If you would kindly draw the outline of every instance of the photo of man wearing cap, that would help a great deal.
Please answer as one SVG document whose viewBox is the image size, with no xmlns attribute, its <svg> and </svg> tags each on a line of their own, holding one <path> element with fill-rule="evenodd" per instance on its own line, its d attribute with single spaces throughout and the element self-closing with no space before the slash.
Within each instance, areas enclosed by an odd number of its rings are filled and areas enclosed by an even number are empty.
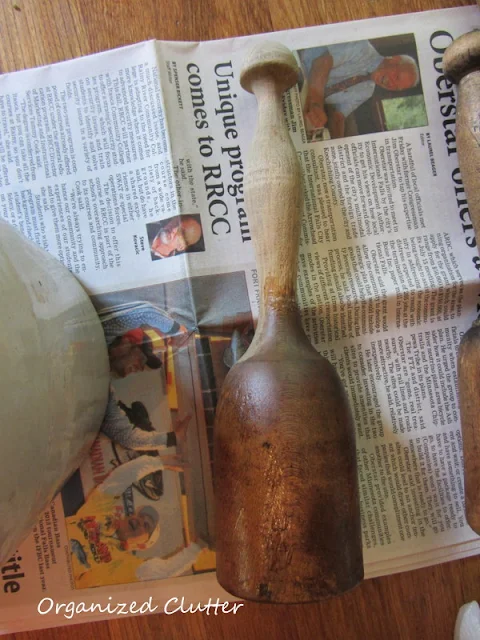
<svg viewBox="0 0 480 640">
<path fill-rule="evenodd" d="M 169 346 L 180 348 L 187 344 L 189 336 L 187 328 L 179 323 L 157 306 L 145 301 L 136 301 L 102 309 L 99 314 L 107 343 L 112 381 L 146 370 L 156 370 L 162 367 L 162 355 Z M 175 442 L 170 432 L 164 433 L 156 431 L 146 432 L 134 429 L 123 411 L 119 409 L 113 385 L 111 385 L 108 407 L 101 429 L 104 434 L 114 442 L 127 448 L 144 450 L 174 446 Z M 176 424 L 173 429 L 180 428 L 182 424 Z"/>
<path fill-rule="evenodd" d="M 184 345 L 188 339 L 188 332 L 186 328 L 175 320 L 165 311 L 152 303 L 144 301 L 126 303 L 102 309 L 99 314 L 108 347 L 112 377 L 123 378 L 130 374 L 149 369 L 159 369 L 162 363 L 157 354 L 165 351 L 168 346 L 174 346 L 178 348 Z"/>
</svg>

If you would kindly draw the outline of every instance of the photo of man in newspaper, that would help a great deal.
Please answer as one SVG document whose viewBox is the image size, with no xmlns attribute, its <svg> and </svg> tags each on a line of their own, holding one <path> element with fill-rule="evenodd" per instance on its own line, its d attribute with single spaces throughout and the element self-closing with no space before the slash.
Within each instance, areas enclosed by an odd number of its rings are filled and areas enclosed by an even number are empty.
<svg viewBox="0 0 480 640">
<path fill-rule="evenodd" d="M 189 334 L 187 328 L 170 317 L 168 313 L 156 305 L 146 301 L 139 301 L 116 305 L 112 307 L 103 308 L 99 313 L 108 348 L 111 373 L 114 378 L 122 378 L 131 373 L 142 371 L 145 367 L 151 369 L 157 369 L 161 367 L 161 361 L 157 354 L 165 351 L 168 345 L 178 348 L 187 343 Z"/>
<path fill-rule="evenodd" d="M 242 354 L 246 330 L 231 344 L 232 330 L 235 336 L 238 327 L 253 326 L 244 271 L 194 280 L 193 292 L 189 281 L 183 281 L 103 294 L 93 300 L 102 323 L 108 348 L 112 378 L 109 402 L 101 433 L 74 482 L 61 492 L 69 547 L 71 581 L 75 589 L 124 584 L 213 571 L 216 555 L 211 547 L 213 537 L 213 418 L 218 388 L 232 363 Z M 201 332 L 191 324 L 194 316 L 189 307 L 193 299 L 198 303 L 196 320 L 204 326 Z M 209 312 L 214 305 L 223 322 L 211 326 Z"/>
<path fill-rule="evenodd" d="M 172 379 L 171 362 L 169 373 L 163 372 L 172 354 L 188 344 L 189 331 L 160 307 L 148 301 L 135 301 L 104 307 L 99 311 L 108 347 L 112 377 L 109 402 L 101 431 L 112 443 L 96 445 L 96 454 L 107 460 L 113 451 L 115 458 L 103 466 L 116 466 L 105 479 L 94 487 L 75 510 L 68 506 L 68 497 L 64 498 L 67 532 L 70 541 L 71 565 L 75 588 L 84 588 L 133 582 L 140 580 L 165 578 L 192 572 L 194 563 L 207 545 L 199 546 L 195 530 L 186 523 L 184 470 L 189 463 L 186 443 L 191 414 L 172 418 L 172 428 L 168 430 L 151 420 L 148 409 L 143 402 L 136 401 L 126 404 L 120 399 L 116 388 L 117 382 L 144 372 L 162 370 L 162 374 Z M 150 402 L 152 406 L 158 404 L 165 392 L 158 388 Z"/>
<path fill-rule="evenodd" d="M 146 558 L 136 553 L 154 547 L 162 533 L 159 513 L 153 506 L 141 504 L 131 514 L 127 513 L 121 497 L 131 486 L 151 474 L 159 471 L 182 472 L 183 466 L 176 456 L 153 457 L 144 455 L 123 464 L 114 469 L 103 483 L 95 487 L 76 514 L 66 518 L 67 531 L 70 541 L 72 568 L 76 588 L 86 588 L 110 584 L 129 583 L 141 580 L 160 579 L 177 576 L 190 571 L 205 544 L 191 539 L 174 553 L 164 557 L 154 557 Z"/>
<path fill-rule="evenodd" d="M 186 214 L 172 217 L 162 221 L 149 223 L 146 225 L 152 260 L 156 260 L 163 259 L 189 252 L 196 252 L 205 251 L 205 246 L 200 214 Z"/>
<path fill-rule="evenodd" d="M 150 302 L 138 301 L 105 308 L 99 312 L 108 348 L 112 379 L 120 378 L 149 369 L 156 370 L 162 367 L 161 355 L 167 350 L 168 346 L 180 348 L 188 342 L 189 333 L 186 327 L 178 323 L 163 310 Z M 147 450 L 168 445 L 168 437 L 159 432 L 133 428 L 124 411 L 119 408 L 113 387 L 111 387 L 108 407 L 101 431 L 115 443 L 127 448 Z"/>
<path fill-rule="evenodd" d="M 334 44 L 299 50 L 297 54 L 303 74 L 300 91 L 305 128 L 309 142 L 423 126 L 428 124 L 424 99 L 422 92 L 417 50 L 413 33 L 390 37 Z"/>
</svg>

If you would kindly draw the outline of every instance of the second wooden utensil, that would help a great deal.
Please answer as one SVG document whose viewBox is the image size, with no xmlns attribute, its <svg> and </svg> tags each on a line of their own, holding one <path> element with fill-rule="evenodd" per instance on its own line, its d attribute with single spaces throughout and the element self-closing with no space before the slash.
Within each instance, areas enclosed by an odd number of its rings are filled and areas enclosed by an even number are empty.
<svg viewBox="0 0 480 640">
<path fill-rule="evenodd" d="M 458 83 L 458 97 L 456 127 L 456 135 L 459 163 L 468 203 L 469 214 L 474 228 L 477 244 L 480 240 L 480 36 L 480 32 L 476 31 L 464 35 L 456 40 L 447 50 L 444 57 L 444 71 Z M 458 359 L 458 383 L 463 443 L 466 511 L 467 521 L 477 534 L 480 534 L 480 320 L 477 319 L 463 337 L 461 341 Z"/>
</svg>

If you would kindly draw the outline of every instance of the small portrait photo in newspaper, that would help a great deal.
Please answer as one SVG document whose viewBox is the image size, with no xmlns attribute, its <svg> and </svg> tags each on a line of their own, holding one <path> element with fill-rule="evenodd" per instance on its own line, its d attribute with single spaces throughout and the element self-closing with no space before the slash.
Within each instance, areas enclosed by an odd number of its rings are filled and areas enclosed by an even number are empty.
<svg viewBox="0 0 480 640">
<path fill-rule="evenodd" d="M 158 260 L 167 258 L 189 252 L 198 252 L 205 251 L 205 245 L 201 221 L 200 214 L 183 214 L 155 222 L 149 223 L 146 226 L 151 255 L 152 260 Z"/>
<path fill-rule="evenodd" d="M 298 50 L 297 56 L 302 72 L 302 76 L 299 86 L 305 128 L 308 142 L 426 126 L 428 121 L 421 80 L 417 49 L 414 34 L 405 34 L 380 38 L 341 43 Z"/>
</svg>

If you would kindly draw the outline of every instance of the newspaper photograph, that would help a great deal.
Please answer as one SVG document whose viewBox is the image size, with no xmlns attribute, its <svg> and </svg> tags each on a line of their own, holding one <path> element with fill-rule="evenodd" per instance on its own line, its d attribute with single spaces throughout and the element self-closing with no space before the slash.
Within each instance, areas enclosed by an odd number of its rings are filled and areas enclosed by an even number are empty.
<svg viewBox="0 0 480 640">
<path fill-rule="evenodd" d="M 323 47 L 314 47 L 297 51 L 303 76 L 299 89 L 305 128 L 309 142 L 425 126 L 428 124 L 425 103 L 422 90 L 414 33 L 338 44 Z"/>
<path fill-rule="evenodd" d="M 83 603 L 75 623 L 109 616 L 89 605 L 135 600 L 151 604 L 129 613 L 146 613 L 181 593 L 189 601 L 229 596 L 216 584 L 213 499 L 215 480 L 213 444 L 215 408 L 223 380 L 252 341 L 261 296 L 243 183 L 256 119 L 255 98 L 242 89 L 238 78 L 245 53 L 259 37 L 279 41 L 293 50 L 299 64 L 299 82 L 284 98 L 284 115 L 302 167 L 304 196 L 297 287 L 303 325 L 314 345 L 335 366 L 347 390 L 355 422 L 366 578 L 415 568 L 479 553 L 480 541 L 465 521 L 462 442 L 457 393 L 456 354 L 461 337 L 479 312 L 478 252 L 458 165 L 455 134 L 456 90 L 442 70 L 443 52 L 455 38 L 479 25 L 476 6 L 383 18 L 202 43 L 151 41 L 59 64 L 0 76 L 0 215 L 65 264 L 87 290 L 102 322 L 109 353 L 111 380 L 108 409 L 99 435 L 87 458 L 2 569 L 4 588 L 0 593 L 0 633 L 73 623 L 68 615 L 56 612 L 55 603 Z"/>
</svg>

